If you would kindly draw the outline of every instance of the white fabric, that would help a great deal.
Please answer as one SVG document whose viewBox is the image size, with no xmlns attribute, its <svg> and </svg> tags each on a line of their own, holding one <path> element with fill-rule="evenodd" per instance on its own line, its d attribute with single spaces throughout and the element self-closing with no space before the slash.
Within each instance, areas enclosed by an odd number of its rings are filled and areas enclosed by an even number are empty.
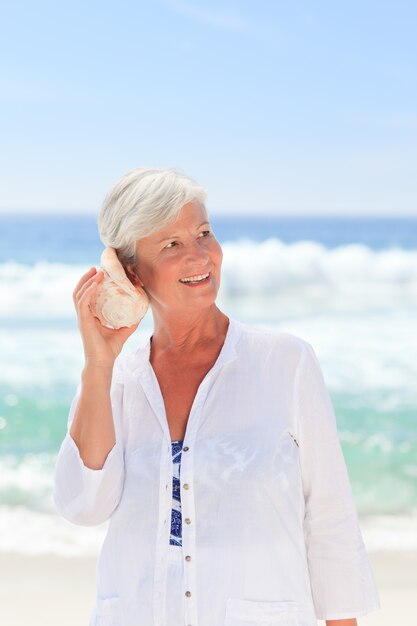
<svg viewBox="0 0 417 626">
<path fill-rule="evenodd" d="M 165 624 L 172 626 L 183 626 L 188 622 L 185 622 L 185 603 L 186 597 L 183 591 L 184 565 L 183 553 L 181 547 L 171 544 L 168 549 L 167 577 L 166 592 Z"/>
<path fill-rule="evenodd" d="M 54 472 L 54 502 L 61 515 L 75 524 L 92 526 L 111 518 L 97 566 L 97 597 L 89 626 L 190 626 L 253 626 L 279 624 L 298 626 L 316 626 L 316 619 L 337 619 L 357 617 L 380 608 L 380 600 L 360 530 L 347 470 L 339 441 L 332 405 L 315 352 L 308 342 L 292 334 L 265 330 L 229 318 L 230 322 L 224 344 L 216 362 L 199 387 L 188 419 L 181 464 L 182 547 L 170 547 L 182 551 L 183 577 L 173 580 L 168 560 L 170 530 L 172 474 L 171 442 L 162 395 L 149 359 L 150 339 L 130 355 L 118 355 L 110 389 L 117 441 L 100 471 L 85 467 L 69 431 L 81 388 L 80 382 L 70 408 L 67 434 L 61 445 Z M 166 590 L 183 595 L 185 619 L 177 615 L 168 620 L 165 611 L 172 603 L 172 594 L 166 602 Z"/>
</svg>

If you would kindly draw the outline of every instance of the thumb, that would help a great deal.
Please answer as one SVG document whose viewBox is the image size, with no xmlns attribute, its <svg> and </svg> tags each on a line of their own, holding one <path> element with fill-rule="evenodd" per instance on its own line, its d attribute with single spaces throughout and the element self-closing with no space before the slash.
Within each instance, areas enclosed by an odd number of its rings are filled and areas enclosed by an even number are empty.
<svg viewBox="0 0 417 626">
<path fill-rule="evenodd" d="M 128 327 L 124 327 L 121 329 L 120 330 L 122 331 L 123 335 L 130 336 L 138 327 L 140 323 L 140 321 Z"/>
</svg>

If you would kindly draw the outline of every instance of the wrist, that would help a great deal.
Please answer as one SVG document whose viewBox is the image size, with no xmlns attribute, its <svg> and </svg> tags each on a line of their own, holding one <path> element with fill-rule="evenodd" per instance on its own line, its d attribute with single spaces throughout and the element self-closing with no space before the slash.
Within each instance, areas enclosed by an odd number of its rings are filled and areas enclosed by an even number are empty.
<svg viewBox="0 0 417 626">
<path fill-rule="evenodd" d="M 84 364 L 83 373 L 87 373 L 92 372 L 99 374 L 101 373 L 106 374 L 112 374 L 114 366 L 114 361 L 107 362 L 94 360 L 95 359 L 86 358 Z"/>
</svg>

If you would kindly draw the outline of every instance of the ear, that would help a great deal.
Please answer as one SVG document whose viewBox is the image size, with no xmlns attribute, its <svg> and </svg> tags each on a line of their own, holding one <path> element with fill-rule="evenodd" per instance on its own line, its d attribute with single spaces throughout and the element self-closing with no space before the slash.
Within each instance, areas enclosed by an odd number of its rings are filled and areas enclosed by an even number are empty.
<svg viewBox="0 0 417 626">
<path fill-rule="evenodd" d="M 125 268 L 125 272 L 127 276 L 134 286 L 138 286 L 142 287 L 144 286 L 139 276 L 136 274 L 131 265 L 127 265 Z"/>
</svg>

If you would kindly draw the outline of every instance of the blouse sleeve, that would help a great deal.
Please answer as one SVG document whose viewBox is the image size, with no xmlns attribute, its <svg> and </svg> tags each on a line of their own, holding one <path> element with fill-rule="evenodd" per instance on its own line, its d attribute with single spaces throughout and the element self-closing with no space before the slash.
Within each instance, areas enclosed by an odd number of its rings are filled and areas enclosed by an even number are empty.
<svg viewBox="0 0 417 626">
<path fill-rule="evenodd" d="M 53 480 L 53 499 L 58 512 L 69 521 L 77 525 L 90 526 L 101 524 L 109 518 L 119 502 L 123 491 L 124 473 L 124 458 L 122 438 L 121 421 L 123 405 L 123 382 L 119 375 L 118 361 L 116 360 L 113 372 L 111 387 L 111 401 L 116 440 L 115 444 L 109 452 L 101 469 L 92 469 L 83 464 L 77 445 L 69 432 L 76 410 L 81 391 L 82 383 L 78 384 L 75 395 L 71 402 L 67 424 L 67 433 L 60 447 L 55 464 Z"/>
<path fill-rule="evenodd" d="M 297 370 L 295 386 L 295 412 L 297 424 L 302 480 L 305 504 L 304 533 L 312 595 L 317 619 L 332 620 L 354 618 L 382 608 L 360 528 L 347 469 L 338 436 L 336 420 L 332 404 L 317 357 L 311 345 L 305 341 L 302 355 Z"/>
</svg>

